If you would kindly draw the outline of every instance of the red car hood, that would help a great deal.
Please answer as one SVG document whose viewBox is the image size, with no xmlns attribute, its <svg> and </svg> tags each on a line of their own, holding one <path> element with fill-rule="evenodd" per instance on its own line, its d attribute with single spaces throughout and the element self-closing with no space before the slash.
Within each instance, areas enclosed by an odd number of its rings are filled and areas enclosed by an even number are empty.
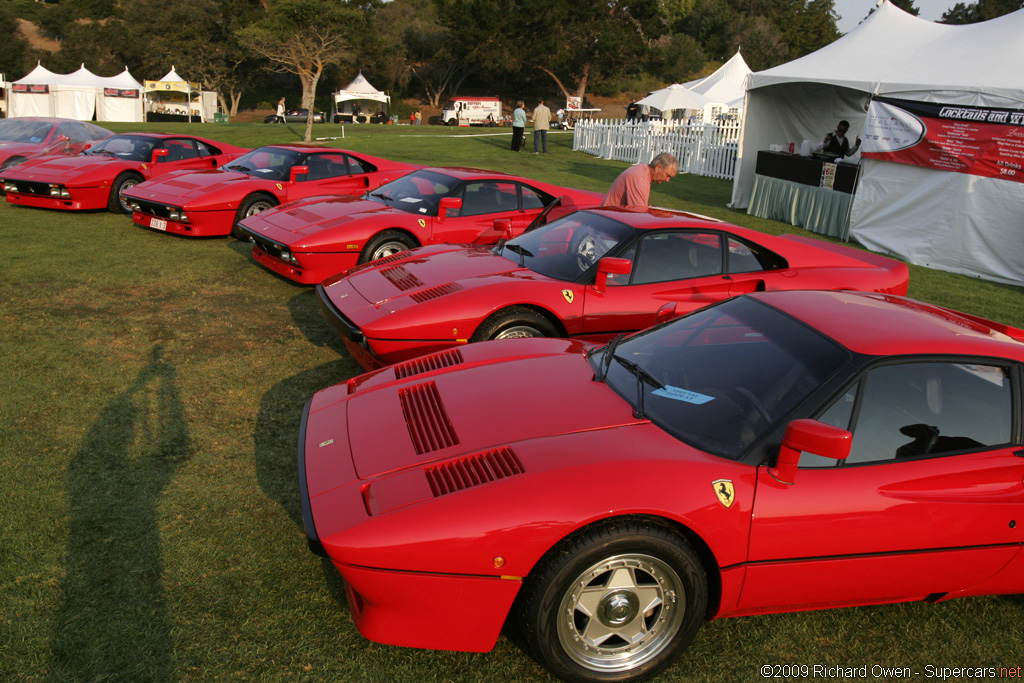
<svg viewBox="0 0 1024 683">
<path fill-rule="evenodd" d="M 428 247 L 411 253 L 423 254 L 423 258 L 410 258 L 397 263 L 360 269 L 354 272 L 346 278 L 347 284 L 369 304 L 379 307 L 399 297 L 411 298 L 417 300 L 426 297 L 434 298 L 432 290 L 445 285 L 461 288 L 478 284 L 468 281 L 495 276 L 505 276 L 518 271 L 531 275 L 536 275 L 527 268 L 520 268 L 515 261 L 490 253 L 490 247 L 464 247 L 455 249 Z M 330 297 L 333 284 L 325 287 Z"/>
<path fill-rule="evenodd" d="M 383 204 L 355 197 L 339 196 L 319 196 L 293 202 L 261 212 L 242 221 L 241 225 L 279 243 L 287 245 L 296 251 L 310 251 L 320 247 L 336 247 L 339 238 L 335 237 L 336 228 L 376 216 L 387 216 L 396 214 L 408 216 L 405 212 L 398 212 Z"/>
<path fill-rule="evenodd" d="M 139 163 L 105 155 L 85 155 L 83 156 L 50 156 L 15 167 L 10 172 L 5 172 L 5 176 L 13 179 L 30 180 L 38 182 L 64 183 L 96 172 L 95 176 L 89 179 L 98 182 L 104 179 L 112 180 L 117 171 L 117 167 L 132 165 Z"/>
<path fill-rule="evenodd" d="M 592 381 L 593 371 L 583 353 L 590 345 L 566 340 L 534 338 L 481 343 L 383 369 L 357 382 L 334 386 L 315 395 L 310 406 L 306 441 L 308 482 L 311 496 L 350 483 L 352 478 L 365 479 L 437 461 L 475 455 L 496 448 L 528 448 L 530 440 L 643 423 L 633 416 L 631 407 L 605 384 Z M 332 458 L 351 458 L 351 463 L 332 462 Z M 333 433 L 347 425 L 347 433 Z"/>
<path fill-rule="evenodd" d="M 209 203 L 224 204 L 224 202 L 239 199 L 254 188 L 252 183 L 257 183 L 261 180 L 236 171 L 212 170 L 175 172 L 140 184 L 124 194 L 139 199 L 195 209 Z"/>
</svg>

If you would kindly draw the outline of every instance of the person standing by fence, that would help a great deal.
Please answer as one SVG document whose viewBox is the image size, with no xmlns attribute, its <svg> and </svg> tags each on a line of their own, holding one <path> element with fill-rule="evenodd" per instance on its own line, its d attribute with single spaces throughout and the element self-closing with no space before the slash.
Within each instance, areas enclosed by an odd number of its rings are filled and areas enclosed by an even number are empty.
<svg viewBox="0 0 1024 683">
<path fill-rule="evenodd" d="M 512 136 L 511 149 L 516 152 L 520 151 L 524 143 L 525 128 L 526 122 L 526 115 L 523 101 L 519 100 L 513 113 L 512 122 Z"/>
<path fill-rule="evenodd" d="M 540 153 L 541 142 L 542 144 L 543 153 L 547 153 L 547 132 L 550 127 L 551 113 L 549 108 L 545 105 L 543 100 L 540 100 L 533 113 L 533 131 L 534 154 Z"/>
</svg>

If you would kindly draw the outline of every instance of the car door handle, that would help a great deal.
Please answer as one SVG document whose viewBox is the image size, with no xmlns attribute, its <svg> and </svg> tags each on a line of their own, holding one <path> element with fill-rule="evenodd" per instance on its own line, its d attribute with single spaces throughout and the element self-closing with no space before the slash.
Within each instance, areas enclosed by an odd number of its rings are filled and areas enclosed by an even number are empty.
<svg viewBox="0 0 1024 683">
<path fill-rule="evenodd" d="M 1013 455 L 1017 457 L 1024 457 L 1024 449 L 1021 449 L 1014 451 Z"/>
</svg>

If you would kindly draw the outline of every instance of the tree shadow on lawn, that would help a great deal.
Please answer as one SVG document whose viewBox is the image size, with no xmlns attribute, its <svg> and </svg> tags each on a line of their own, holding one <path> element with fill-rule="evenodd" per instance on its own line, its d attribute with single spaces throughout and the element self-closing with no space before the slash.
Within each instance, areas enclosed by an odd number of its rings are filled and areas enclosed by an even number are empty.
<svg viewBox="0 0 1024 683">
<path fill-rule="evenodd" d="M 130 385 L 108 403 L 83 439 L 67 470 L 70 523 L 61 589 L 62 598 L 51 643 L 48 679 L 87 681 L 108 679 L 139 680 L 171 680 L 174 671 L 173 642 L 164 597 L 157 511 L 162 494 L 179 467 L 191 456 L 191 442 L 183 406 L 176 385 L 176 367 L 162 358 L 163 346 L 157 343 Z"/>
</svg>

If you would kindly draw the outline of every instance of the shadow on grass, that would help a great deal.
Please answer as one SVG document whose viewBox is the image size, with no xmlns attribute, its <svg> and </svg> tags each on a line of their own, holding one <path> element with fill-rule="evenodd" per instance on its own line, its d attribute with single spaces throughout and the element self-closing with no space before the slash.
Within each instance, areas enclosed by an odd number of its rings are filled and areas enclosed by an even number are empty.
<svg viewBox="0 0 1024 683">
<path fill-rule="evenodd" d="M 170 680 L 174 673 L 172 630 L 165 607 L 157 512 L 161 496 L 179 466 L 190 457 L 191 445 L 183 406 L 177 390 L 175 366 L 162 358 L 162 345 L 153 346 L 147 362 L 127 388 L 108 402 L 83 439 L 68 468 L 67 483 L 70 506 L 70 524 L 61 589 L 62 599 L 52 637 L 49 680 L 69 681 L 122 680 Z"/>
</svg>

